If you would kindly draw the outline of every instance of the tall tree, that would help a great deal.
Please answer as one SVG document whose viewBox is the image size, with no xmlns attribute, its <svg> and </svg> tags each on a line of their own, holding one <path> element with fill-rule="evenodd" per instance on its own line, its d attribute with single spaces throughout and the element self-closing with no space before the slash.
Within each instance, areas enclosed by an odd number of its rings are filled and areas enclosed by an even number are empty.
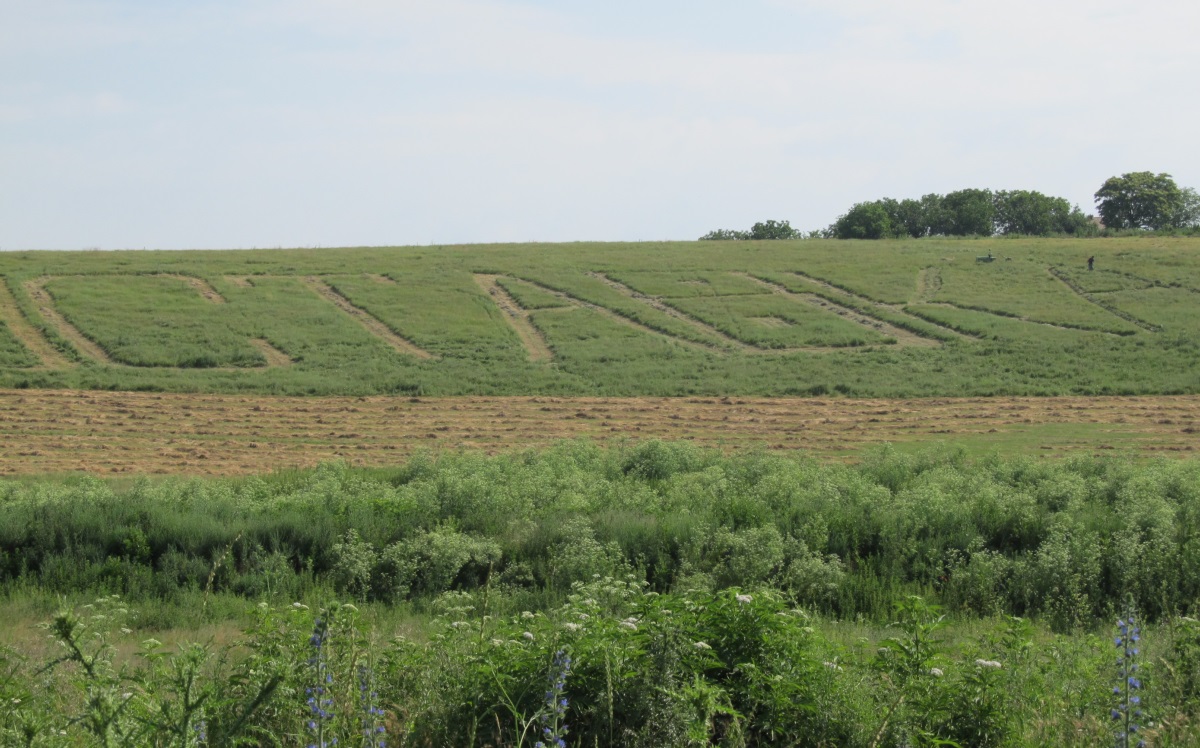
<svg viewBox="0 0 1200 748">
<path fill-rule="evenodd" d="M 946 194 L 941 200 L 941 214 L 933 232 L 948 235 L 968 235 L 991 236 L 995 230 L 994 222 L 995 210 L 992 192 L 986 189 L 966 189 Z"/>
<path fill-rule="evenodd" d="M 936 215 L 936 210 L 931 210 L 927 201 L 934 197 L 939 205 L 941 197 L 937 195 L 926 195 L 921 201 L 910 199 L 897 200 L 890 198 L 884 198 L 878 201 L 888 214 L 891 232 L 895 237 L 905 237 L 920 238 L 930 234 L 932 222 L 932 217 Z"/>
<path fill-rule="evenodd" d="M 1176 209 L 1172 216 L 1172 225 L 1176 227 L 1191 227 L 1200 226 L 1200 197 L 1195 188 L 1181 188 L 1180 197 Z"/>
<path fill-rule="evenodd" d="M 1052 199 L 1037 191 L 1021 190 L 1002 191 L 994 193 L 996 231 L 1002 234 L 1046 235 L 1053 230 Z"/>
<path fill-rule="evenodd" d="M 1165 173 L 1155 174 L 1148 171 L 1128 173 L 1109 178 L 1095 194 L 1098 212 L 1106 227 L 1115 228 L 1155 230 L 1177 226 L 1183 194 L 1170 175 Z"/>
<path fill-rule="evenodd" d="M 1079 233 L 1085 230 L 1089 222 L 1079 209 L 1070 205 L 1065 198 L 1048 196 L 1036 191 L 1014 190 L 996 192 L 994 196 L 996 230 L 1002 234 L 1046 235 L 1053 233 Z"/>
<path fill-rule="evenodd" d="M 878 239 L 893 235 L 893 229 L 888 212 L 882 201 L 856 203 L 846 214 L 838 218 L 832 228 L 835 237 L 841 239 Z"/>
</svg>

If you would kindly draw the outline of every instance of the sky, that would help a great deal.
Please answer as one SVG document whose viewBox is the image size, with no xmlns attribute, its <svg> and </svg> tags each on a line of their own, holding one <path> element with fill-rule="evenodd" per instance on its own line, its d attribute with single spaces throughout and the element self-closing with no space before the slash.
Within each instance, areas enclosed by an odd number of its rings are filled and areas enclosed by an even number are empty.
<svg viewBox="0 0 1200 748">
<path fill-rule="evenodd" d="M 1039 190 L 1094 211 L 1093 194 L 1109 176 L 1132 171 L 1168 172 L 1183 186 L 1200 187 L 1200 150 L 1197 145 L 1200 2 L 1173 0 L 653 0 L 0 0 L 0 249 L 236 248 L 693 239 L 716 228 L 744 229 L 763 219 L 787 220 L 804 230 L 826 227 L 856 202 L 976 187 Z"/>
</svg>

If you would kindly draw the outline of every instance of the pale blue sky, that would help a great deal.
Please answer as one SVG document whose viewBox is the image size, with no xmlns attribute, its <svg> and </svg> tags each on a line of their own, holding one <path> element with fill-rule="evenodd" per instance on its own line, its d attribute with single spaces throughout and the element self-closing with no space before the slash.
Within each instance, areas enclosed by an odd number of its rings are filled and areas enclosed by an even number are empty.
<svg viewBox="0 0 1200 748">
<path fill-rule="evenodd" d="M 601 1 L 407 0 L 0 0 L 0 248 L 166 248 L 372 245 L 528 241 L 692 239 L 713 228 L 741 228 L 770 217 L 807 229 L 823 227 L 856 201 L 975 187 L 1038 189 L 1093 209 L 1092 195 L 1107 176 L 1134 170 L 1170 171 L 1181 185 L 1200 187 L 1200 150 L 1196 146 L 1199 3 L 1161 0 L 1010 0 L 1004 3 L 957 0 L 605 0 Z"/>
</svg>

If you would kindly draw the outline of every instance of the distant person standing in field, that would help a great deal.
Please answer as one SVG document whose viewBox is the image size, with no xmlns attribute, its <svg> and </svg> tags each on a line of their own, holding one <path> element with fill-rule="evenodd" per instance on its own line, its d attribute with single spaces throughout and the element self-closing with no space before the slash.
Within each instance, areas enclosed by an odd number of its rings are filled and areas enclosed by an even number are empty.
<svg viewBox="0 0 1200 748">
<path fill-rule="evenodd" d="M 1092 271 L 1094 268 L 1094 263 L 1095 259 L 1094 256 L 1090 256 L 1087 260 L 1087 266 L 1089 271 Z"/>
</svg>

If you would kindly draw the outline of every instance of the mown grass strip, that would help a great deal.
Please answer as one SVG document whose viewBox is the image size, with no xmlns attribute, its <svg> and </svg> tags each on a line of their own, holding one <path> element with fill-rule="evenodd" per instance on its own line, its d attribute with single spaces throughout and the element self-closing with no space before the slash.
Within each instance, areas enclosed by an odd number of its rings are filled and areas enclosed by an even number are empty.
<svg viewBox="0 0 1200 748">
<path fill-rule="evenodd" d="M 113 365 L 117 363 L 104 349 L 85 335 L 55 308 L 54 300 L 44 286 L 53 279 L 50 275 L 26 281 L 24 285 L 27 293 L 37 306 L 38 312 L 72 345 L 81 353 L 101 363 Z"/>
<path fill-rule="evenodd" d="M 22 313 L 7 283 L 7 278 L 0 279 L 0 316 L 7 325 L 8 329 L 18 342 L 40 360 L 40 368 L 66 368 L 75 365 L 52 345 L 41 332 L 31 325 Z"/>
<path fill-rule="evenodd" d="M 1049 266 L 1048 271 L 1054 278 L 1060 281 L 1080 297 L 1114 315 L 1149 332 L 1161 332 L 1161 327 L 1141 319 L 1120 309 L 1088 292 L 1058 268 Z"/>
<path fill-rule="evenodd" d="M 854 308 L 815 294 L 796 293 L 782 285 L 747 275 L 775 293 L 836 314 L 861 326 L 895 338 L 899 345 L 926 347 L 936 347 L 942 344 L 940 340 L 924 337 L 881 319 L 867 315 Z"/>
<path fill-rule="evenodd" d="M 603 273 L 589 271 L 588 275 L 600 281 L 622 295 L 639 301 L 661 313 L 694 329 L 702 335 L 716 338 L 723 346 L 742 352 L 756 352 L 762 350 L 737 339 L 674 307 L 658 298 L 640 292 L 622 283 Z"/>
<path fill-rule="evenodd" d="M 321 278 L 314 276 L 306 276 L 303 283 L 320 296 L 331 302 L 340 309 L 351 316 L 371 333 L 383 340 L 399 353 L 410 355 L 425 360 L 434 359 L 433 355 L 417 346 L 397 333 L 381 321 L 355 305 Z"/>
<path fill-rule="evenodd" d="M 256 338 L 249 341 L 252 345 L 262 353 L 267 362 L 267 366 L 278 367 L 291 366 L 294 362 L 292 358 L 282 351 L 275 347 L 266 339 Z"/>
<path fill-rule="evenodd" d="M 497 283 L 499 276 L 484 274 L 473 274 L 479 287 L 492 298 L 503 313 L 506 320 L 520 339 L 527 352 L 531 362 L 547 362 L 553 360 L 553 352 L 542 333 L 532 322 L 529 311 L 520 306 L 506 290 Z"/>
</svg>

